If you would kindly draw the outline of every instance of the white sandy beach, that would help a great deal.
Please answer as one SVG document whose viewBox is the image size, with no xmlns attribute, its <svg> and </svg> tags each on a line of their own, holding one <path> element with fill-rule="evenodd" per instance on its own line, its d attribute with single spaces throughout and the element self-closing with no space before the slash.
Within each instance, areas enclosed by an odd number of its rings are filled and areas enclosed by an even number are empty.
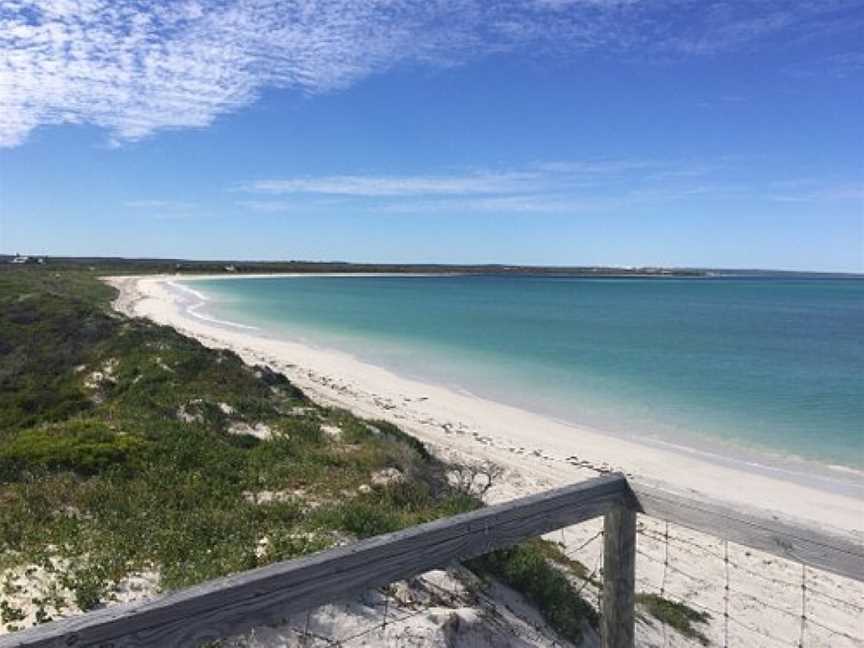
<svg viewBox="0 0 864 648">
<path fill-rule="evenodd" d="M 501 404 L 407 378 L 363 362 L 347 354 L 272 338 L 247 328 L 234 327 L 201 317 L 171 282 L 178 278 L 166 276 L 109 278 L 121 293 L 114 306 L 121 312 L 171 326 L 209 346 L 232 349 L 248 362 L 263 363 L 279 370 L 317 402 L 347 408 L 362 416 L 392 420 L 446 458 L 488 460 L 505 467 L 506 472 L 491 494 L 498 501 L 589 478 L 599 471 L 617 470 L 646 480 L 673 481 L 679 489 L 764 509 L 864 540 L 864 501 L 854 494 L 854 483 L 847 493 L 763 469 L 705 459 L 698 454 L 683 452 L 606 435 Z M 764 581 L 740 579 L 735 589 L 745 593 L 729 602 L 731 613 L 744 624 L 731 630 L 739 636 L 738 646 L 778 645 L 742 626 L 756 627 L 790 642 L 799 641 L 801 588 L 772 584 L 768 579 L 800 583 L 801 567 L 757 552 L 731 547 L 729 557 L 766 575 Z M 678 551 L 678 566 L 702 582 L 674 572 L 663 576 L 663 543 L 642 535 L 637 573 L 642 591 L 656 590 L 663 578 L 667 595 L 693 601 L 697 593 L 702 604 L 714 610 L 723 609 L 723 563 L 707 553 Z M 835 603 L 815 601 L 809 614 L 840 633 L 828 633 L 814 626 L 806 629 L 816 642 L 804 645 L 864 646 L 864 621 L 858 608 Z M 859 604 L 864 598 L 864 586 L 826 574 L 812 574 L 813 587 L 831 593 L 832 598 Z M 650 625 L 640 621 L 640 645 L 694 645 Z M 556 538 L 572 547 L 590 537 L 599 527 L 594 522 L 560 532 Z M 718 541 L 675 527 L 673 537 L 718 551 Z M 714 619 L 705 634 L 722 643 L 720 619 Z M 581 559 L 590 564 L 596 554 L 593 545 Z M 652 533 L 661 523 L 645 520 L 647 533 Z M 766 608 L 764 600 L 781 611 Z"/>
</svg>

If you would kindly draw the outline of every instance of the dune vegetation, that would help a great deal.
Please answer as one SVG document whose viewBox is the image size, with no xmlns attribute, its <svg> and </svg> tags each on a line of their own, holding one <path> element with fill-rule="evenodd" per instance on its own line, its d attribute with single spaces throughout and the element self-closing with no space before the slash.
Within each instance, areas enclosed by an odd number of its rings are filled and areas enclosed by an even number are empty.
<svg viewBox="0 0 864 648">
<path fill-rule="evenodd" d="M 98 277 L 117 268 L 47 267 L 0 270 L 0 630 L 11 631 L 103 605 L 191 585 L 213 578 L 478 508 L 494 474 L 487 471 L 476 490 L 473 467 L 446 464 L 432 455 L 421 442 L 387 421 L 364 420 L 344 410 L 323 407 L 311 401 L 283 375 L 263 366 L 249 366 L 231 351 L 208 348 L 168 327 L 118 314 L 110 306 L 117 293 Z M 597 627 L 598 613 L 578 595 L 586 579 L 599 586 L 582 563 L 566 556 L 556 543 L 536 539 L 468 562 L 481 587 L 493 579 L 521 593 L 562 637 L 578 643 L 586 627 Z M 692 624 L 705 622 L 685 606 L 672 607 L 656 596 L 639 602 L 644 611 L 688 636 L 700 637 Z"/>
<path fill-rule="evenodd" d="M 0 271 L 0 621 L 10 631 L 24 626 L 28 609 L 37 609 L 33 624 L 94 607 L 116 598 L 119 585 L 144 574 L 164 591 L 472 509 L 482 505 L 476 493 L 447 477 L 449 467 L 431 456 L 423 444 L 388 422 L 363 420 L 347 412 L 314 405 L 282 375 L 261 366 L 248 366 L 233 352 L 209 349 L 169 328 L 119 315 L 109 308 L 115 292 L 90 272 L 29 269 Z M 497 576 L 548 610 L 547 617 L 564 636 L 578 640 L 582 621 L 594 622 L 596 615 L 533 543 L 478 564 L 485 576 Z M 38 577 L 48 584 L 36 595 L 23 584 Z M 568 596 L 573 602 L 554 611 L 555 606 Z"/>
</svg>

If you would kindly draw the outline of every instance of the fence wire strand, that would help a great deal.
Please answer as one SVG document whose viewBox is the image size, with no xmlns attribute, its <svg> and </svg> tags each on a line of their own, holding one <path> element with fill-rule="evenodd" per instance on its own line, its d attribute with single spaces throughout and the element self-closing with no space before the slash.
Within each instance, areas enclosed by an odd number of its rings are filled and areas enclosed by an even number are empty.
<svg viewBox="0 0 864 648">
<path fill-rule="evenodd" d="M 729 605 L 730 583 L 729 561 L 728 554 L 728 541 L 724 539 L 724 571 L 725 575 L 724 592 L 723 634 L 723 641 L 724 648 L 729 648 Z M 667 536 L 668 534 L 668 521 L 667 523 Z"/>
<path fill-rule="evenodd" d="M 806 628 L 807 612 L 806 603 L 807 586 L 806 581 L 806 565 L 802 564 L 801 601 L 801 622 L 800 629 L 799 648 L 804 648 L 804 643 Z"/>
</svg>

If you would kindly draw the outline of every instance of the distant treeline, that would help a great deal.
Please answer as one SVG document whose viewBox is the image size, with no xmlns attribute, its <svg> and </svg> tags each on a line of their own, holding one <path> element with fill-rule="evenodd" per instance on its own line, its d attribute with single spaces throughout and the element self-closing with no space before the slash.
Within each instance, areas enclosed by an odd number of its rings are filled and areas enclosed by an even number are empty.
<svg viewBox="0 0 864 648">
<path fill-rule="evenodd" d="M 43 267 L 49 265 L 55 269 L 68 268 L 77 270 L 88 268 L 101 272 L 136 273 L 351 273 L 454 273 L 559 276 L 703 276 L 707 274 L 705 270 L 651 267 L 565 266 L 529 266 L 494 264 L 471 265 L 351 263 L 342 261 L 320 262 L 294 260 L 290 261 L 234 261 L 228 260 L 194 261 L 178 259 L 131 259 L 115 257 L 39 257 L 45 259 Z M 14 257 L 0 254 L 0 267 L 14 267 L 11 261 Z"/>
</svg>

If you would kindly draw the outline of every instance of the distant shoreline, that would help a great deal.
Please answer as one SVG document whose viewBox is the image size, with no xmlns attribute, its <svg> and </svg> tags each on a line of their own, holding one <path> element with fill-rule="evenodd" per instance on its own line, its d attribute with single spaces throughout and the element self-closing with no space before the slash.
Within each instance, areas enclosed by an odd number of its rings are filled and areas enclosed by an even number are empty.
<svg viewBox="0 0 864 648">
<path fill-rule="evenodd" d="M 370 275 L 379 276 L 440 275 L 463 274 L 518 277 L 559 277 L 593 279 L 667 279 L 671 278 L 686 279 L 738 278 L 834 279 L 864 280 L 864 272 L 829 270 L 798 270 L 759 268 L 696 267 L 645 265 L 526 265 L 503 263 L 399 263 L 297 260 L 271 261 L 240 259 L 208 259 L 199 260 L 172 258 L 123 257 L 70 257 L 45 254 L 23 254 L 0 253 L 0 270 L 25 267 L 29 265 L 56 270 L 83 270 L 108 275 L 174 274 L 189 279 L 200 277 L 314 275 Z"/>
</svg>

